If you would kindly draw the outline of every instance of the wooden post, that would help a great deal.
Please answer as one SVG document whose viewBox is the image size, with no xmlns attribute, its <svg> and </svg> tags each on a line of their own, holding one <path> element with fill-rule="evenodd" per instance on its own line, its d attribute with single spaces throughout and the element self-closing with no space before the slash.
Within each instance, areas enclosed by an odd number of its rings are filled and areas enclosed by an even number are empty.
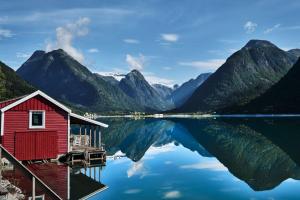
<svg viewBox="0 0 300 200">
<path fill-rule="evenodd" d="M 96 127 L 94 127 L 94 146 L 96 149 Z"/>
<path fill-rule="evenodd" d="M 80 147 L 82 144 L 82 126 L 80 124 L 80 128 L 79 130 L 80 138 L 79 136 L 80 140 Z"/>
<path fill-rule="evenodd" d="M 86 141 L 87 131 L 85 126 L 85 133 L 84 146 L 86 145 Z"/>
<path fill-rule="evenodd" d="M 89 138 L 90 136 L 89 141 L 89 146 L 92 147 L 92 134 L 91 125 L 90 128 L 90 133 Z"/>
<path fill-rule="evenodd" d="M 2 167 L 2 145 L 0 148 L 0 164 Z"/>
<path fill-rule="evenodd" d="M 4 166 L 4 163 L 2 163 L 2 146 L 0 146 L 0 165 L 1 167 Z M 2 169 L 0 172 L 0 178 L 2 181 Z"/>
<path fill-rule="evenodd" d="M 96 167 L 93 167 L 94 171 L 94 174 L 93 179 L 96 180 Z"/>
<path fill-rule="evenodd" d="M 100 178 L 101 178 L 100 174 L 101 170 L 101 167 L 99 165 L 99 170 L 98 174 L 99 182 L 100 184 Z"/>
<path fill-rule="evenodd" d="M 101 138 L 101 132 L 99 128 L 99 148 L 102 149 L 102 146 L 101 141 L 102 143 Z"/>
<path fill-rule="evenodd" d="M 36 189 L 35 178 L 33 175 L 32 180 L 32 199 L 36 200 L 34 199 L 36 199 L 36 190 L 35 192 Z"/>
</svg>

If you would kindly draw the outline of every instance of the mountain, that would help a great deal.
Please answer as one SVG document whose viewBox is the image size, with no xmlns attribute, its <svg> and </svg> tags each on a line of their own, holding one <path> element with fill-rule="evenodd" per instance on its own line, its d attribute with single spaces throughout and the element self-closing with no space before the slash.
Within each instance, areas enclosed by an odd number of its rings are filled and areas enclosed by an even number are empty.
<svg viewBox="0 0 300 200">
<path fill-rule="evenodd" d="M 298 57 L 299 59 L 300 55 L 300 49 L 292 49 L 288 51 L 290 53 Z"/>
<path fill-rule="evenodd" d="M 172 122 L 165 120 L 148 119 L 144 120 L 140 120 L 128 119 L 124 120 L 114 118 L 116 119 L 105 119 L 105 122 L 110 124 L 110 130 L 104 130 L 103 138 L 103 142 L 105 142 L 106 148 L 109 155 L 113 155 L 120 150 L 125 153 L 127 157 L 134 161 L 139 161 L 143 157 L 145 153 L 151 146 L 155 145 L 158 140 L 162 139 L 169 139 L 167 136 L 173 129 L 174 124 Z M 169 143 L 169 141 L 166 142 Z"/>
<path fill-rule="evenodd" d="M 103 119 L 105 123 L 110 124 L 110 128 L 106 130 L 103 130 L 103 141 L 105 145 L 108 155 L 113 155 L 117 152 L 120 151 L 126 154 L 127 157 L 134 161 L 138 161 L 143 158 L 143 157 L 150 147 L 162 147 L 166 145 L 171 143 L 180 144 L 184 147 L 194 152 L 195 151 L 201 155 L 207 157 L 211 156 L 191 135 L 185 128 L 180 125 L 168 120 L 155 119 L 151 118 L 145 119 L 139 119 L 135 120 L 133 119 L 111 118 Z"/>
<path fill-rule="evenodd" d="M 220 119 L 204 119 L 200 120 L 196 119 L 177 119 L 190 133 L 210 154 L 218 159 L 229 171 L 232 174 L 239 179 L 245 181 L 253 190 L 258 191 L 270 190 L 278 186 L 279 184 L 288 179 L 300 180 L 300 166 L 291 157 L 287 152 L 261 133 L 253 129 L 243 122 L 243 120 L 230 118 L 225 119 L 218 118 Z M 271 135 L 276 135 L 279 127 L 277 126 L 277 132 L 270 132 L 269 127 L 274 127 L 274 120 L 270 120 L 269 125 L 261 119 L 259 119 L 261 126 L 255 125 Z M 290 137 L 290 128 L 288 134 L 286 133 L 286 124 L 278 139 L 285 140 Z M 297 151 L 297 146 L 292 146 L 288 143 L 284 143 L 288 148 Z M 251 119 L 245 119 L 246 122 Z"/>
<path fill-rule="evenodd" d="M 300 90 L 299 92 L 300 84 L 300 58 L 297 62 L 290 70 L 278 83 L 271 87 L 268 91 L 252 101 L 248 104 L 244 106 L 240 107 L 234 112 L 245 113 L 257 113 L 276 114 L 280 113 L 289 114 L 300 114 Z"/>
<path fill-rule="evenodd" d="M 165 99 L 166 99 L 172 94 L 173 90 L 173 89 L 167 86 L 160 84 L 153 84 L 152 86 L 159 94 L 159 95 Z"/>
<path fill-rule="evenodd" d="M 176 84 L 173 86 L 173 90 L 175 90 L 179 88 L 179 86 L 180 85 Z"/>
<path fill-rule="evenodd" d="M 33 92 L 35 89 L 20 77 L 16 74 L 16 72 L 5 64 L 0 61 L 0 101 L 17 97 Z"/>
<path fill-rule="evenodd" d="M 163 99 L 157 91 L 147 82 L 142 74 L 137 70 L 133 70 L 129 73 L 120 81 L 119 86 L 128 96 L 132 98 L 139 104 L 147 108 L 158 111 L 167 110 L 171 105 Z"/>
<path fill-rule="evenodd" d="M 212 73 L 202 73 L 204 74 L 200 74 L 196 79 L 191 79 L 183 84 L 175 90 L 173 92 L 171 96 L 171 98 L 174 103 L 176 107 L 180 106 L 184 103 L 186 102 L 186 101 L 193 93 L 211 74 Z"/>
<path fill-rule="evenodd" d="M 297 60 L 297 57 L 290 53 L 280 49 L 270 42 L 261 40 L 251 40 L 241 49 L 228 58 L 224 64 L 202 84 L 182 106 L 173 112 L 211 112 L 235 105 L 243 105 L 262 94 L 283 77 Z"/>
<path fill-rule="evenodd" d="M 140 106 L 135 104 L 134 100 L 127 96 L 119 87 L 109 83 L 108 81 L 92 73 L 84 66 L 78 62 L 61 49 L 46 53 L 43 51 L 37 51 L 16 71 L 20 76 L 34 86 L 44 91 L 55 98 L 85 110 L 98 112 L 121 111 L 133 111 L 142 109 Z"/>
<path fill-rule="evenodd" d="M 107 82 L 113 85 L 118 85 L 119 83 L 118 79 L 117 81 L 113 76 L 105 76 L 95 73 L 94 72 L 95 76 L 96 76 L 101 79 L 102 79 Z"/>
</svg>

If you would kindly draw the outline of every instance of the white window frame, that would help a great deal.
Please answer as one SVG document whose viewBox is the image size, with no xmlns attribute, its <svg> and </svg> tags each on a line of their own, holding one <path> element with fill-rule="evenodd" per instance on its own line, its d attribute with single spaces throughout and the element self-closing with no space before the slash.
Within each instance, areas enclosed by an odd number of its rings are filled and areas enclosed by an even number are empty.
<svg viewBox="0 0 300 200">
<path fill-rule="evenodd" d="M 45 195 L 44 194 L 42 195 L 36 196 L 35 199 L 39 198 L 43 198 L 41 199 L 43 200 L 45 199 Z M 33 200 L 33 197 L 31 196 L 27 199 L 29 200 Z"/>
<path fill-rule="evenodd" d="M 29 113 L 29 128 L 32 129 L 44 129 L 45 127 L 45 120 L 46 122 L 45 115 L 45 110 L 30 110 Z M 35 112 L 40 112 L 44 115 L 43 116 L 42 126 L 32 126 L 32 114 Z"/>
</svg>

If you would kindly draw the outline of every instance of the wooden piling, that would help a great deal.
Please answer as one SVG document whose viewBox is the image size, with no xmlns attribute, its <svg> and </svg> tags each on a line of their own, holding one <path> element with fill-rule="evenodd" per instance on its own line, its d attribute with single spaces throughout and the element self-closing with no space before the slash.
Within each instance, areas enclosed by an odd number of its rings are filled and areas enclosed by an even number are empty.
<svg viewBox="0 0 300 200">
<path fill-rule="evenodd" d="M 32 178 L 32 199 L 36 199 L 36 181 L 34 175 Z"/>
<path fill-rule="evenodd" d="M 94 127 L 94 146 L 96 149 L 96 127 Z"/>
<path fill-rule="evenodd" d="M 99 170 L 98 175 L 99 181 L 100 183 L 101 173 L 100 175 L 101 169 L 100 165 L 99 168 Z"/>
<path fill-rule="evenodd" d="M 89 146 L 92 147 L 92 131 L 90 126 L 89 142 Z"/>
<path fill-rule="evenodd" d="M 85 126 L 85 135 L 84 142 L 84 146 L 86 146 L 86 143 L 87 131 Z"/>
<path fill-rule="evenodd" d="M 101 132 L 99 128 L 99 146 L 100 150 L 102 146 L 101 143 Z"/>
<path fill-rule="evenodd" d="M 79 130 L 80 138 L 79 136 L 80 140 L 80 145 L 82 145 L 82 126 L 80 124 L 80 128 Z"/>
<path fill-rule="evenodd" d="M 93 167 L 94 171 L 94 174 L 93 179 L 96 180 L 96 169 L 97 168 Z"/>
</svg>

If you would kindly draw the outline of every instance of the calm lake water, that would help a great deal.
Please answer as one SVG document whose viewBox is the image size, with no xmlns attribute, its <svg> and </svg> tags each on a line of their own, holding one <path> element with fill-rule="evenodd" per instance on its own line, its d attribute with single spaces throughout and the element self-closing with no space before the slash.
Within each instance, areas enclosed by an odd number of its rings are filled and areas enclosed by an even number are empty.
<svg viewBox="0 0 300 200">
<path fill-rule="evenodd" d="M 108 159 L 107 164 L 101 171 L 101 182 L 110 188 L 91 198 L 107 200 L 114 199 L 130 200 L 177 199 L 197 200 L 202 199 L 242 199 L 255 200 L 264 199 L 268 200 L 279 199 L 300 199 L 300 145 L 300 118 L 228 118 L 206 119 L 145 119 L 138 120 L 119 118 L 101 120 L 111 125 L 103 134 L 103 142 L 108 153 L 112 158 Z"/>
</svg>

